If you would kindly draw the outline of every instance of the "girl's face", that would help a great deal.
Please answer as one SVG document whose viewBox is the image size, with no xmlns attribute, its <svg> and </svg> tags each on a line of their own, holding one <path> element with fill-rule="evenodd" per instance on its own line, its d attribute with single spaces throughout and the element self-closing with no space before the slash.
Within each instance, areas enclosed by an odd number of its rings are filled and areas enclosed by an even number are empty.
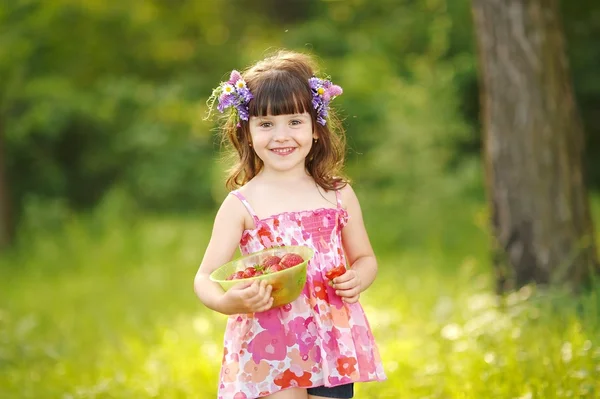
<svg viewBox="0 0 600 399">
<path fill-rule="evenodd" d="M 312 146 L 313 139 L 317 138 L 313 133 L 312 118 L 307 112 L 299 114 L 286 114 L 274 116 L 268 115 L 264 117 L 250 117 L 249 124 L 253 148 L 259 158 L 264 162 L 265 170 L 286 171 L 298 168 L 304 169 L 305 160 Z"/>
</svg>

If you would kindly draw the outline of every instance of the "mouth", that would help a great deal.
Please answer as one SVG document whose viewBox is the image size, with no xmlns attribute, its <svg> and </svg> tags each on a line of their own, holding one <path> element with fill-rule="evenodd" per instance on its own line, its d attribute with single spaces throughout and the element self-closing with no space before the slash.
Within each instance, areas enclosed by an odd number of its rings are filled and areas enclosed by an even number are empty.
<svg viewBox="0 0 600 399">
<path fill-rule="evenodd" d="M 284 148 L 274 148 L 270 149 L 270 151 L 276 154 L 281 156 L 285 156 L 290 154 L 295 151 L 296 148 L 294 147 L 286 147 Z"/>
</svg>

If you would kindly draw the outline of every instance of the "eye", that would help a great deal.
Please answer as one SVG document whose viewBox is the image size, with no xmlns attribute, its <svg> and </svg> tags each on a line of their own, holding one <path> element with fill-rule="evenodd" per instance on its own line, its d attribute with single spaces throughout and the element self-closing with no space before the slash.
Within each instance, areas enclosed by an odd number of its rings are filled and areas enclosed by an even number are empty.
<svg viewBox="0 0 600 399">
<path fill-rule="evenodd" d="M 303 122 L 297 119 L 293 119 L 295 120 L 291 120 L 290 123 L 293 126 L 299 125 Z"/>
<path fill-rule="evenodd" d="M 270 122 L 265 122 L 267 121 L 259 123 L 259 126 L 262 128 L 268 128 L 272 126 L 272 123 Z"/>
</svg>

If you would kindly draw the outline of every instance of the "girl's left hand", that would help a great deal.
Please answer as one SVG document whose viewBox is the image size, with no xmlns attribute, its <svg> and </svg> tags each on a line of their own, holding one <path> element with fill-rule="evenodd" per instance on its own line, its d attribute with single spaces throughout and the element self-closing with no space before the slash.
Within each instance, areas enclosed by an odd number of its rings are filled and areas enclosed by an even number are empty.
<svg viewBox="0 0 600 399">
<path fill-rule="evenodd" d="M 354 303 L 358 302 L 360 296 L 361 288 L 361 284 L 360 277 L 357 272 L 349 268 L 343 275 L 337 277 L 332 280 L 333 283 L 332 287 L 336 290 L 336 294 L 340 296 L 344 302 L 349 303 Z"/>
</svg>

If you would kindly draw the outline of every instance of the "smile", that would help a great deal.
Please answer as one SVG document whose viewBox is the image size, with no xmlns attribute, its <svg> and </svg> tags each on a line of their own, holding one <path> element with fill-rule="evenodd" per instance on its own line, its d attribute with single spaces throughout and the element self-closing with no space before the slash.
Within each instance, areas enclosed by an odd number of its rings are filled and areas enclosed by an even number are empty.
<svg viewBox="0 0 600 399">
<path fill-rule="evenodd" d="M 291 154 L 296 148 L 294 147 L 288 147 L 284 148 L 274 148 L 269 151 L 271 151 L 279 155 L 281 155 L 283 156 Z"/>
</svg>

